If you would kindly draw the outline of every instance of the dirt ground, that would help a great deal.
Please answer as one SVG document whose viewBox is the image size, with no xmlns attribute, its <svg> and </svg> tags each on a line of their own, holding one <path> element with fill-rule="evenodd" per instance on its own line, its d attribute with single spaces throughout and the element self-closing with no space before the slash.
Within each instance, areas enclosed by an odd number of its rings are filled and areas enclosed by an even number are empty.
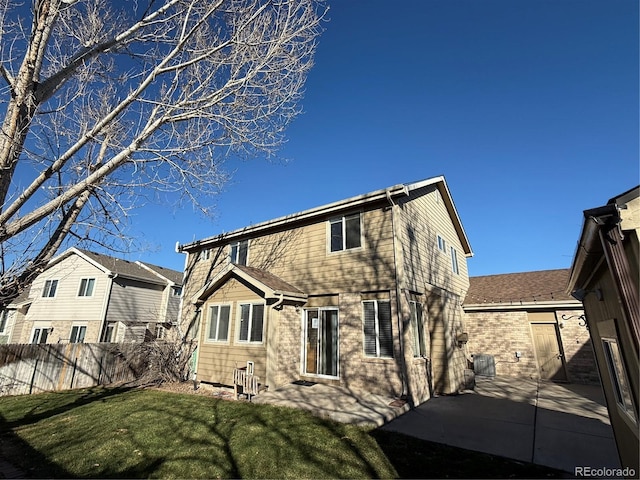
<svg viewBox="0 0 640 480">
<path fill-rule="evenodd" d="M 150 388 L 168 392 L 188 394 L 212 396 L 226 400 L 236 400 L 234 393 L 232 388 L 199 383 L 195 389 L 192 381 L 187 382 L 174 382 L 164 383 Z"/>
</svg>

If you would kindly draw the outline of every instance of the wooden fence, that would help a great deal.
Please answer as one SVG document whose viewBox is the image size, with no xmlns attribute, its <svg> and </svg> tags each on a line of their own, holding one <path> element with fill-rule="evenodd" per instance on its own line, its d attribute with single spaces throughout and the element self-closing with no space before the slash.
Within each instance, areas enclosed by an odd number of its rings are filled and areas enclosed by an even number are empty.
<svg viewBox="0 0 640 480">
<path fill-rule="evenodd" d="M 149 351 L 140 348 L 139 344 L 124 344 L 102 343 L 91 344 L 78 343 L 74 344 L 42 344 L 34 345 L 16 344 L 0 345 L 0 395 L 14 395 L 89 387 L 104 384 L 132 381 L 141 377 L 150 364 Z"/>
</svg>

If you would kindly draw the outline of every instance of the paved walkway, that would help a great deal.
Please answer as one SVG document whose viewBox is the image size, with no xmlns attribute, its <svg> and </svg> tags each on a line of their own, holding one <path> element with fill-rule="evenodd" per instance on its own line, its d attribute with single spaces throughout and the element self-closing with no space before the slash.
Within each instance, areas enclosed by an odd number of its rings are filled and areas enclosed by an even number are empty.
<svg viewBox="0 0 640 480">
<path fill-rule="evenodd" d="M 619 462 L 604 400 L 600 387 L 514 379 L 478 377 L 475 391 L 455 396 L 436 397 L 389 423 L 384 428 L 431 441 L 551 467 L 573 473 L 578 466 L 618 468 Z"/>
<path fill-rule="evenodd" d="M 252 400 L 257 403 L 268 403 L 306 409 L 319 416 L 342 422 L 378 426 L 422 439 L 559 469 L 574 474 L 575 467 L 584 466 L 595 468 L 619 468 L 619 461 L 601 388 L 597 386 L 566 384 L 507 378 L 494 378 L 478 377 L 476 389 L 459 395 L 436 397 L 412 410 L 405 404 L 400 405 L 391 398 L 368 393 L 354 392 L 340 387 L 317 384 L 310 386 L 288 385 L 275 391 L 262 393 Z"/>
<path fill-rule="evenodd" d="M 273 391 L 264 392 L 252 398 L 253 403 L 266 403 L 308 410 L 318 416 L 344 423 L 350 423 L 378 427 L 409 411 L 410 407 L 408 403 L 388 397 L 360 391 L 356 392 L 343 387 L 329 385 L 309 383 L 305 385 L 290 384 Z"/>
</svg>

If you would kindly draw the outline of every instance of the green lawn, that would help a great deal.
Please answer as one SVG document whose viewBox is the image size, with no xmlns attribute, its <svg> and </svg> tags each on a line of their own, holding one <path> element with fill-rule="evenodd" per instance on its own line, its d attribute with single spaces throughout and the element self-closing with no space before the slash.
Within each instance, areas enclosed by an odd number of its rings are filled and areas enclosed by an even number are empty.
<svg viewBox="0 0 640 480">
<path fill-rule="evenodd" d="M 559 472 L 490 456 L 421 441 L 394 433 L 345 425 L 317 418 L 303 411 L 249 403 L 227 401 L 205 396 L 136 389 L 128 390 L 96 388 L 85 390 L 0 398 L 0 450 L 6 458 L 33 477 L 68 478 L 77 477 L 158 478 L 411 478 L 522 477 L 536 478 L 558 476 Z"/>
</svg>

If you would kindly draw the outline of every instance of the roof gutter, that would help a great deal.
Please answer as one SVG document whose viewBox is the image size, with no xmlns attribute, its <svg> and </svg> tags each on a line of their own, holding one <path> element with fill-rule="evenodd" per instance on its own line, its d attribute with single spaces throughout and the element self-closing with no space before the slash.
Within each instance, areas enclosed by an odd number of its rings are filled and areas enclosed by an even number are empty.
<svg viewBox="0 0 640 480">
<path fill-rule="evenodd" d="M 278 218 L 236 230 L 182 245 L 176 245 L 176 250 L 181 253 L 190 250 L 215 244 L 222 241 L 227 242 L 234 239 L 251 234 L 252 235 L 293 223 L 338 213 L 339 212 L 366 204 L 387 199 L 391 197 L 408 195 L 409 191 L 407 186 L 401 184 L 396 186 L 343 200 L 319 207 L 314 208 L 290 215 Z"/>
</svg>

